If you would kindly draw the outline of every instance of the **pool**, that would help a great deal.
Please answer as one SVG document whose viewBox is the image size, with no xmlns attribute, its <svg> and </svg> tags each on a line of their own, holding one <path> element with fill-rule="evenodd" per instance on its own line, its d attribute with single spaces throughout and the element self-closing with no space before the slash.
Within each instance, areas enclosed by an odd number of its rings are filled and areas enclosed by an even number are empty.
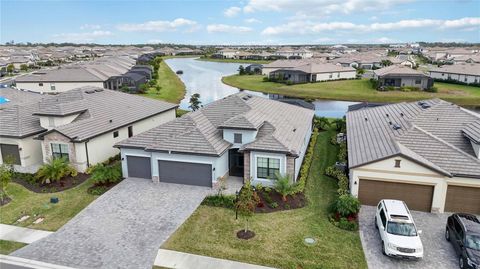
<svg viewBox="0 0 480 269">
<path fill-rule="evenodd" d="M 10 100 L 4 97 L 0 96 L 0 104 L 3 104 L 9 102 Z"/>
</svg>

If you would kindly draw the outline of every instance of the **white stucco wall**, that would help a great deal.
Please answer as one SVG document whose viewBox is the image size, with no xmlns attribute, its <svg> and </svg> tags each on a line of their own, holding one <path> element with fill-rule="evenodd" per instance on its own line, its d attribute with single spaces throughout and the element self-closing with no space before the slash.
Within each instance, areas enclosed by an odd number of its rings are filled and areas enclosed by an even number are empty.
<svg viewBox="0 0 480 269">
<path fill-rule="evenodd" d="M 466 83 L 476 83 L 480 82 L 480 76 L 467 75 L 461 74 L 453 74 L 445 72 L 430 71 L 430 76 L 435 79 L 450 79 Z"/>
<path fill-rule="evenodd" d="M 254 141 L 256 137 L 257 133 L 257 131 L 251 130 L 242 130 L 224 129 L 223 132 L 223 139 L 233 144 L 232 148 L 238 148 L 244 144 L 246 144 Z M 242 143 L 234 143 L 234 134 L 242 134 Z"/>
<path fill-rule="evenodd" d="M 62 92 L 70 90 L 76 88 L 86 86 L 94 86 L 103 88 L 103 81 L 97 82 L 16 82 L 16 86 L 20 89 L 33 91 L 38 92 L 50 93 L 55 92 Z M 51 85 L 55 85 L 55 91 L 51 90 Z M 41 83 L 44 86 L 40 86 Z"/>
<path fill-rule="evenodd" d="M 356 77 L 356 71 L 349 71 L 347 72 L 337 72 L 321 73 L 317 73 L 316 76 L 316 81 L 339 80 L 337 79 L 352 79 Z M 330 79 L 330 75 L 332 76 Z"/>
<path fill-rule="evenodd" d="M 10 138 L 0 137 L 0 144 L 5 144 L 18 145 L 21 164 L 20 166 L 16 165 L 14 170 L 21 172 L 35 172 L 42 163 L 42 158 L 41 141 L 32 139 L 35 136 L 30 136 L 22 139 L 18 138 Z M 0 164 L 4 163 L 3 162 L 0 148 Z"/>
<path fill-rule="evenodd" d="M 394 157 L 352 169 L 350 169 L 350 189 L 353 196 L 358 196 L 358 192 L 360 179 L 376 180 L 416 184 L 429 185 L 434 186 L 434 191 L 432 203 L 432 212 L 444 212 L 446 196 L 448 185 L 473 186 L 480 187 L 480 181 L 477 179 L 456 177 L 450 178 L 428 168 L 407 159 L 400 157 Z M 395 167 L 395 160 L 401 160 L 400 168 Z"/>
<path fill-rule="evenodd" d="M 306 151 L 308 147 L 309 142 L 311 137 L 312 132 L 310 127 L 308 132 L 306 136 L 305 137 L 301 150 L 299 153 L 299 157 L 295 159 L 295 181 L 297 180 Z"/>
<path fill-rule="evenodd" d="M 284 154 L 271 153 L 252 151 L 250 155 L 250 174 L 253 186 L 260 183 L 265 186 L 269 186 L 273 185 L 273 181 L 268 179 L 258 178 L 257 175 L 257 158 L 260 157 L 272 158 L 276 158 L 280 159 L 280 174 L 284 175 L 285 173 L 286 175 L 286 155 Z"/>
</svg>

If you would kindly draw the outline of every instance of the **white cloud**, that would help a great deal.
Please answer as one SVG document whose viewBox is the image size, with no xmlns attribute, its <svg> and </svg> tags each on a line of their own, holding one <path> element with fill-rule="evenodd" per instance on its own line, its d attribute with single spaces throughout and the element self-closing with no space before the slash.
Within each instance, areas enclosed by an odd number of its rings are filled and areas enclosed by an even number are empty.
<svg viewBox="0 0 480 269">
<path fill-rule="evenodd" d="M 57 42 L 63 42 L 82 43 L 89 43 L 101 38 L 102 38 L 114 35 L 109 31 L 102 31 L 98 30 L 96 31 L 91 32 L 75 33 L 66 33 L 54 34 L 53 37 Z"/>
<path fill-rule="evenodd" d="M 148 21 L 144 23 L 134 24 L 122 24 L 117 26 L 117 29 L 121 31 L 128 31 L 130 32 L 141 31 L 166 32 L 171 31 L 176 31 L 182 29 L 185 31 L 193 31 L 198 29 L 198 25 L 196 21 L 191 20 L 182 18 L 178 18 L 171 21 Z"/>
<path fill-rule="evenodd" d="M 263 22 L 255 18 L 250 18 L 243 20 L 246 22 L 244 23 L 249 23 L 251 24 L 255 23 L 259 23 Z"/>
<path fill-rule="evenodd" d="M 239 15 L 237 14 L 243 10 L 239 7 L 234 7 L 236 6 L 228 8 L 224 11 L 224 15 L 227 17 L 236 17 L 234 16 Z"/>
<path fill-rule="evenodd" d="M 163 41 L 159 39 L 151 39 L 146 42 L 148 44 L 154 44 L 163 43 Z"/>
<path fill-rule="evenodd" d="M 247 4 L 243 8 L 244 13 L 251 13 L 257 11 L 273 11 L 280 12 L 287 11 L 292 12 L 299 16 L 303 15 L 320 17 L 326 14 L 339 13 L 350 14 L 360 12 L 375 10 L 387 10 L 393 6 L 396 5 L 413 1 L 414 0 L 347 0 L 343 1 L 331 0 L 302 0 L 300 4 L 297 0 L 249 0 Z"/>
<path fill-rule="evenodd" d="M 313 41 L 316 43 L 330 43 L 334 41 L 334 39 L 333 38 L 325 37 L 320 37 L 322 38 L 318 38 Z"/>
<path fill-rule="evenodd" d="M 101 29 L 101 26 L 97 24 L 84 24 L 79 28 L 82 30 L 96 30 Z"/>
<path fill-rule="evenodd" d="M 455 29 L 472 28 L 472 27 L 479 28 L 480 26 L 480 18 L 463 18 L 455 20 L 441 20 L 427 19 L 405 20 L 395 22 L 364 24 L 356 24 L 349 22 L 339 22 L 317 23 L 310 21 L 294 21 L 284 24 L 265 28 L 261 33 L 265 35 L 302 34 L 314 34 L 322 32 L 335 31 L 349 31 L 364 32 L 389 31 L 407 29 L 427 28 L 431 30 Z"/>
<path fill-rule="evenodd" d="M 397 43 L 399 42 L 395 40 L 387 37 L 383 37 L 373 40 L 377 43 L 387 44 L 390 43 Z"/>
<path fill-rule="evenodd" d="M 212 24 L 207 26 L 207 32 L 212 33 L 242 33 L 251 32 L 253 28 L 241 26 L 236 26 L 221 24 Z"/>
</svg>

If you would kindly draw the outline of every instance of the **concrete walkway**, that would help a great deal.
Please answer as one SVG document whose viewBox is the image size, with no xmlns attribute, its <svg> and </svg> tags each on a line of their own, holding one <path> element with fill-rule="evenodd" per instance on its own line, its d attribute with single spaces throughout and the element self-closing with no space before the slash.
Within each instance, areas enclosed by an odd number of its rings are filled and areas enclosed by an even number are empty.
<svg viewBox="0 0 480 269">
<path fill-rule="evenodd" d="M 54 232 L 38 230 L 26 228 L 10 225 L 0 224 L 0 239 L 3 240 L 19 242 L 23 243 L 30 244 L 38 240 L 47 237 Z"/>
<path fill-rule="evenodd" d="M 0 268 L 3 269 L 73 269 L 75 268 L 65 266 L 61 266 L 42 262 L 35 261 L 27 259 L 16 257 L 4 255 L 0 255 Z"/>
<path fill-rule="evenodd" d="M 179 269 L 189 269 L 193 268 L 200 269 L 215 269 L 219 268 L 226 269 L 272 269 L 274 268 L 257 265 L 250 264 L 227 260 L 204 256 L 197 255 L 186 253 L 162 249 L 160 249 L 157 254 L 154 265 L 168 268 Z"/>
</svg>

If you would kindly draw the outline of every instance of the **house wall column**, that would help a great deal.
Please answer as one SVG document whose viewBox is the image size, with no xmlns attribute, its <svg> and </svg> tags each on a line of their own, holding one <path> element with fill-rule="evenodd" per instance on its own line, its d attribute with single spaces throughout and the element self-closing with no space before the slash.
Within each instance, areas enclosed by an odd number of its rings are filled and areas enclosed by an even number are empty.
<svg viewBox="0 0 480 269">
<path fill-rule="evenodd" d="M 244 182 L 245 180 L 246 179 L 250 179 L 250 152 L 246 151 L 245 153 L 244 151 Z"/>
<path fill-rule="evenodd" d="M 287 156 L 286 170 L 286 174 L 289 175 L 291 182 L 294 182 L 295 172 L 295 158 L 291 156 Z"/>
</svg>

